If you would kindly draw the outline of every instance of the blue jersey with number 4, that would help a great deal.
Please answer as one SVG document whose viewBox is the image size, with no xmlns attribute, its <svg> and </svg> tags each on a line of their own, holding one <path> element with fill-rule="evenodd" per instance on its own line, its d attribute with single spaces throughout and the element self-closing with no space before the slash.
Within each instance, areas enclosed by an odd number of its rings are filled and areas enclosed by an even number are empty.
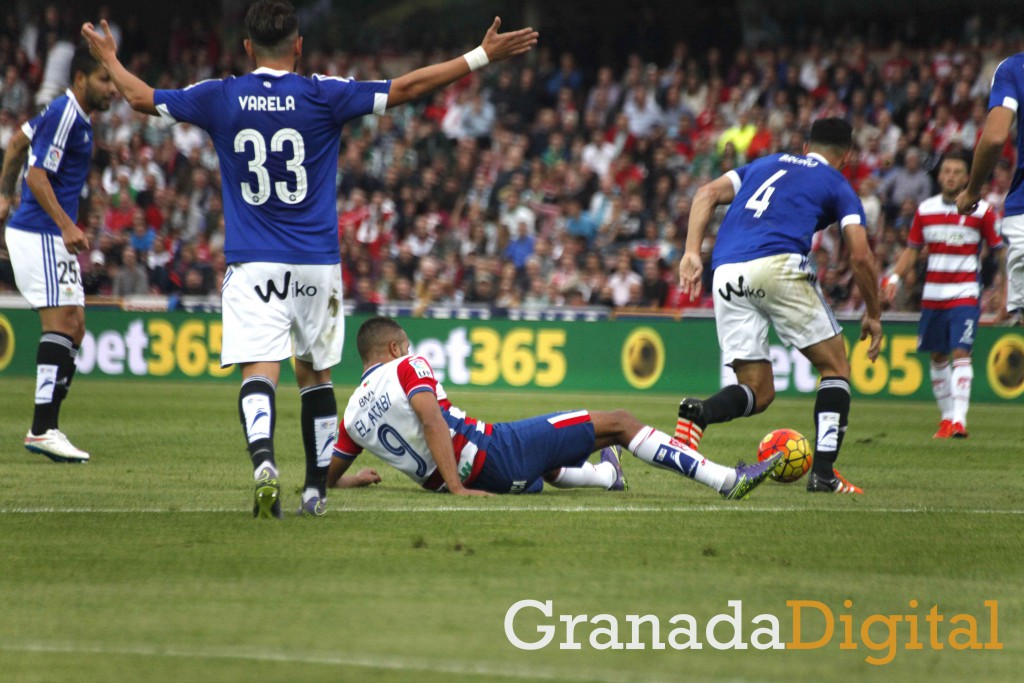
<svg viewBox="0 0 1024 683">
<path fill-rule="evenodd" d="M 228 262 L 267 262 L 301 264 L 334 264 L 340 262 L 335 188 L 341 128 L 346 121 L 372 113 L 384 114 L 391 81 L 359 81 L 314 75 L 310 78 L 290 72 L 260 68 L 245 76 L 199 82 L 182 90 L 156 90 L 153 101 L 164 118 L 191 123 L 209 132 L 220 162 L 226 232 L 224 253 Z"/>
<path fill-rule="evenodd" d="M 718 231 L 712 261 L 713 269 L 723 264 L 743 262 L 774 255 L 794 253 L 804 255 L 809 254 L 814 233 L 837 222 L 842 226 L 865 223 L 863 206 L 846 179 L 820 155 L 813 153 L 806 156 L 782 154 L 761 158 L 725 174 L 733 183 L 735 196 Z"/>
</svg>

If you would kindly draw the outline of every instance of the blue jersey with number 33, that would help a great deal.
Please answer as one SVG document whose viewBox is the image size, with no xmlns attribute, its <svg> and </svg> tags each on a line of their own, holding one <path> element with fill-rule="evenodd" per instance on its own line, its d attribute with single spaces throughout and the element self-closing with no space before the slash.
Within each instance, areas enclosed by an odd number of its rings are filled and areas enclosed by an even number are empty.
<svg viewBox="0 0 1024 683">
<path fill-rule="evenodd" d="M 1024 97 L 1024 53 L 1018 53 L 1008 58 L 998 65 L 993 77 L 989 100 L 989 109 L 999 106 L 1008 107 L 1016 116 L 1021 101 Z M 1004 207 L 1006 216 L 1014 216 L 1024 214 L 1024 128 L 1018 120 L 1017 131 L 1017 157 L 1016 168 Z"/>
<path fill-rule="evenodd" d="M 220 162 L 226 232 L 224 253 L 228 262 L 265 262 L 303 264 L 332 264 L 340 262 L 335 188 L 341 127 L 348 120 L 372 113 L 384 114 L 391 81 L 358 81 L 316 75 L 309 78 L 290 72 L 260 68 L 245 76 L 201 82 L 181 90 L 156 90 L 153 101 L 164 118 L 191 123 L 209 132 Z"/>
<path fill-rule="evenodd" d="M 865 224 L 863 205 L 845 178 L 820 155 L 812 153 L 806 156 L 782 154 L 761 158 L 725 174 L 733 183 L 735 196 L 718 231 L 712 261 L 713 269 L 723 264 L 744 262 L 767 256 L 792 253 L 804 255 L 809 254 L 814 233 L 836 222 L 842 227 L 852 224 Z"/>
</svg>

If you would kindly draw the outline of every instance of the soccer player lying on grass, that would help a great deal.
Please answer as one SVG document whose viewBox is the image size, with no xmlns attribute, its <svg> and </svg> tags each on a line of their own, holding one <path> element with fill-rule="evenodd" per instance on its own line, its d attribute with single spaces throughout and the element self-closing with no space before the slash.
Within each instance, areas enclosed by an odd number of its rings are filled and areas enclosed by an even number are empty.
<svg viewBox="0 0 1024 683">
<path fill-rule="evenodd" d="M 712 462 L 662 432 L 641 424 L 633 415 L 623 410 L 593 412 L 582 410 L 549 414 L 512 422 L 491 424 L 475 420 L 451 404 L 424 357 L 409 354 L 410 340 L 400 325 L 389 317 L 373 317 L 359 328 L 356 343 L 364 368 L 360 384 L 348 402 L 328 473 L 328 486 L 335 486 L 364 448 L 407 475 L 425 489 L 463 495 L 482 495 L 539 491 L 542 479 L 559 488 L 597 487 L 619 491 L 626 488 L 618 458 L 619 447 L 627 447 L 640 460 L 684 475 L 713 489 L 728 499 L 741 499 L 763 481 L 782 455 L 758 463 L 730 468 Z M 586 460 L 597 448 L 602 450 L 601 464 L 593 465 Z"/>
</svg>

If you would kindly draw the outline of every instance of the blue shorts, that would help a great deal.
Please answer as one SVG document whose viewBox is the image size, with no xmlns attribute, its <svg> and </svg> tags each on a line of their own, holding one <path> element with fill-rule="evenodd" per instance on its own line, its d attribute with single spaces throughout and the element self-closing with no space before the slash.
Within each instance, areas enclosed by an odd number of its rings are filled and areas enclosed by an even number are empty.
<svg viewBox="0 0 1024 683">
<path fill-rule="evenodd" d="M 919 325 L 918 344 L 918 351 L 925 352 L 948 353 L 957 348 L 970 351 L 973 345 L 980 315 L 980 306 L 958 306 L 947 309 L 922 309 Z"/>
<path fill-rule="evenodd" d="M 595 433 L 593 423 L 585 410 L 544 415 L 513 422 L 494 424 L 483 467 L 471 487 L 495 493 L 513 493 L 538 492 L 542 486 L 542 478 L 545 473 L 563 467 L 578 467 L 589 458 L 595 447 Z"/>
</svg>

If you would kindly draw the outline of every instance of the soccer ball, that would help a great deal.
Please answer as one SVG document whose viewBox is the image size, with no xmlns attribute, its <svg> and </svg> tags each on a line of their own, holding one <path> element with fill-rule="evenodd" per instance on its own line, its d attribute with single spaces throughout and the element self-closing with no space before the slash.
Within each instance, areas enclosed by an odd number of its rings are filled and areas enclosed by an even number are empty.
<svg viewBox="0 0 1024 683">
<path fill-rule="evenodd" d="M 779 429 L 769 433 L 761 440 L 758 450 L 758 460 L 762 461 L 779 452 L 783 452 L 783 457 L 769 477 L 777 482 L 790 483 L 799 480 L 810 468 L 813 455 L 807 439 L 797 431 L 789 429 Z"/>
</svg>

